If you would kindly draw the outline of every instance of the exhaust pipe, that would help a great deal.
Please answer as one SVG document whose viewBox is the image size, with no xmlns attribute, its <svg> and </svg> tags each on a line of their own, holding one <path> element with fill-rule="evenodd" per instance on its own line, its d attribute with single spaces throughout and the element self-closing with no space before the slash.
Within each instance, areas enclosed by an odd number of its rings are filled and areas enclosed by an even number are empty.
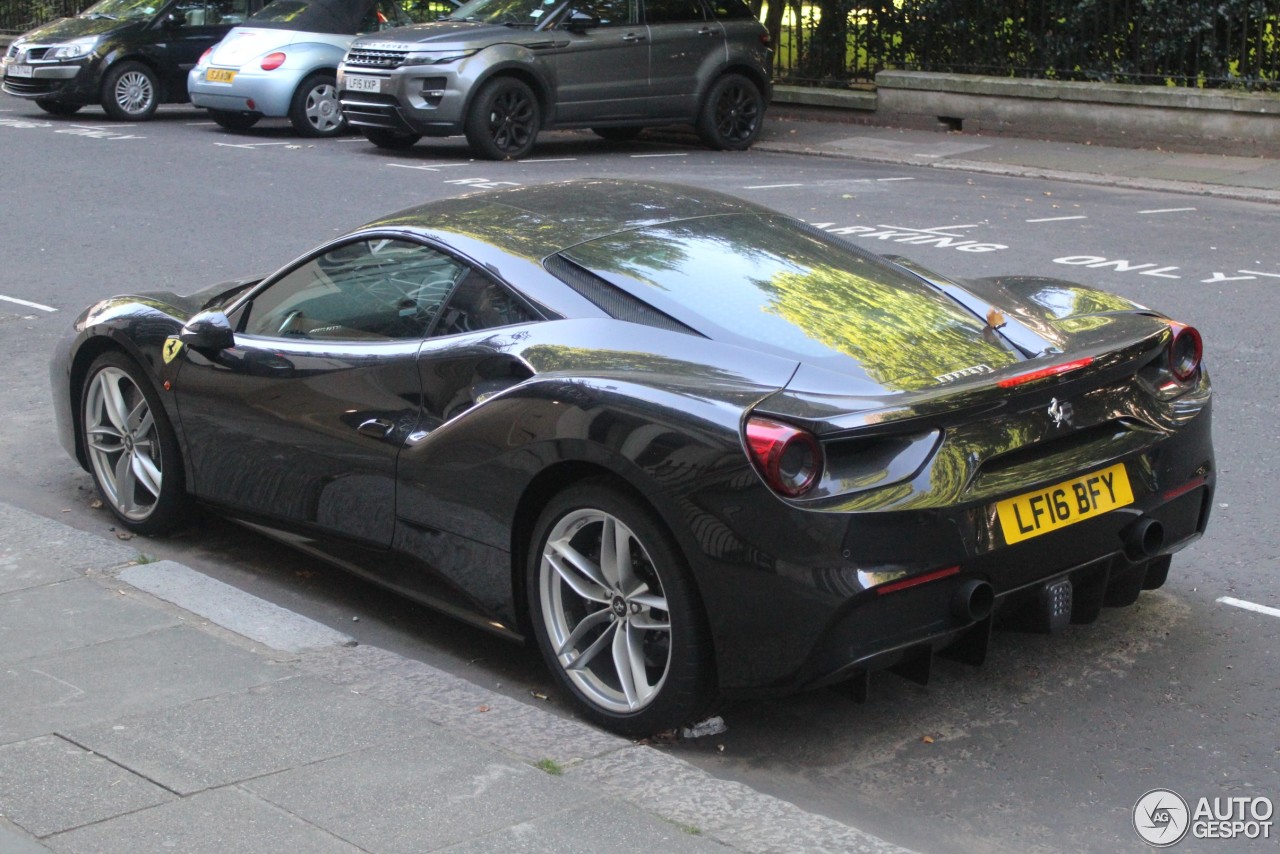
<svg viewBox="0 0 1280 854">
<path fill-rule="evenodd" d="M 952 596 L 951 611 L 954 616 L 965 622 L 976 622 L 987 618 L 991 613 L 995 600 L 993 588 L 985 581 L 973 579 L 961 585 Z"/>
<path fill-rule="evenodd" d="M 1137 562 L 1147 560 L 1157 555 L 1163 545 L 1164 537 L 1163 526 L 1159 521 L 1148 517 L 1143 517 L 1128 528 L 1123 538 L 1125 552 L 1130 561 Z"/>
</svg>

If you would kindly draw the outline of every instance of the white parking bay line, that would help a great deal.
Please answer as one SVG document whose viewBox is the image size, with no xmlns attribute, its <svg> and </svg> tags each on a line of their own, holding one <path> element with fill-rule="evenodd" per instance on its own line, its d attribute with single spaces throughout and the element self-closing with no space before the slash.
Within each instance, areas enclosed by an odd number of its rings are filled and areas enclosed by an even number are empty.
<svg viewBox="0 0 1280 854">
<path fill-rule="evenodd" d="M 1074 220 L 1087 219 L 1087 216 L 1083 215 L 1073 215 L 1069 216 L 1029 219 L 1025 220 L 1026 223 L 1033 223 L 1056 222 Z"/>
<path fill-rule="evenodd" d="M 575 162 L 579 158 L 571 157 L 566 158 L 553 158 L 531 159 L 526 159 L 517 161 L 524 164 L 543 163 L 566 162 Z"/>
<path fill-rule="evenodd" d="M 1155 214 L 1194 211 L 1198 209 L 1194 207 L 1181 207 L 1179 208 L 1157 209 L 1144 210 L 1137 212 L 1140 214 Z"/>
<path fill-rule="evenodd" d="M 1259 271 L 1245 270 L 1238 271 L 1245 274 L 1276 278 L 1280 278 L 1280 273 L 1271 273 Z"/>
<path fill-rule="evenodd" d="M 649 154 L 635 154 L 629 156 L 636 159 L 644 158 L 677 157 L 688 156 L 687 153 L 682 152 L 680 153 L 671 153 Z"/>
<path fill-rule="evenodd" d="M 448 163 L 438 164 L 416 165 L 390 163 L 385 165 L 390 167 L 411 169 L 423 171 L 436 171 L 437 169 L 451 167 L 472 165 L 468 163 Z"/>
<path fill-rule="evenodd" d="M 759 185 L 749 186 L 744 186 L 743 189 L 748 190 L 773 189 L 776 188 L 791 188 L 805 186 L 801 183 L 784 183 L 782 184 Z"/>
<path fill-rule="evenodd" d="M 916 180 L 912 177 L 891 177 L 889 178 L 884 178 L 874 179 L 878 182 L 886 182 L 909 181 Z"/>
<path fill-rule="evenodd" d="M 199 122 L 187 122 L 185 126 L 213 126 L 217 125 L 217 122 L 211 121 L 201 121 Z"/>
<path fill-rule="evenodd" d="M 1280 608 L 1275 608 L 1254 603 L 1230 597 L 1220 597 L 1216 601 L 1220 603 L 1247 610 L 1275 617 L 1280 618 Z"/>
<path fill-rule="evenodd" d="M 262 143 L 240 144 L 234 144 L 215 142 L 214 145 L 221 147 L 228 147 L 244 149 L 254 149 L 258 147 L 278 145 L 292 145 L 296 143 L 284 142 L 272 142 Z"/>
<path fill-rule="evenodd" d="M 0 295 L 0 300 L 9 302 L 33 308 L 47 312 L 55 312 L 59 309 L 42 304 L 18 298 Z"/>
</svg>

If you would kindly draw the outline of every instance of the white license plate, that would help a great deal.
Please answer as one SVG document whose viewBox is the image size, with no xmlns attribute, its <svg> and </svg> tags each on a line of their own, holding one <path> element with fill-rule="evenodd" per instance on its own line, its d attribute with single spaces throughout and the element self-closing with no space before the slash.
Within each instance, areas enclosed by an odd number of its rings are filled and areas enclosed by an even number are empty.
<svg viewBox="0 0 1280 854">
<path fill-rule="evenodd" d="M 346 75 L 344 79 L 344 84 L 345 88 L 352 91 L 375 92 L 380 92 L 383 78 Z"/>
<path fill-rule="evenodd" d="M 10 65 L 6 71 L 7 76 L 29 78 L 33 77 L 33 67 L 29 65 Z"/>
</svg>

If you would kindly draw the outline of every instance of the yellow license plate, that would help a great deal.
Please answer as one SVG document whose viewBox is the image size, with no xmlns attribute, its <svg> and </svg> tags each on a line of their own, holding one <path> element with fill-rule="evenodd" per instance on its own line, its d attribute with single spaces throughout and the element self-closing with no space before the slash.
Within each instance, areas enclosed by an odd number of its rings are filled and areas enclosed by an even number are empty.
<svg viewBox="0 0 1280 854">
<path fill-rule="evenodd" d="M 209 68 L 206 72 L 206 82 L 229 83 L 233 81 L 237 73 L 234 69 Z"/>
<path fill-rule="evenodd" d="M 1108 468 L 1075 478 L 1052 486 L 1000 501 L 996 506 L 1002 532 L 1007 544 L 1012 544 L 1098 516 L 1114 509 L 1128 505 L 1134 501 L 1126 470 L 1122 463 Z"/>
</svg>

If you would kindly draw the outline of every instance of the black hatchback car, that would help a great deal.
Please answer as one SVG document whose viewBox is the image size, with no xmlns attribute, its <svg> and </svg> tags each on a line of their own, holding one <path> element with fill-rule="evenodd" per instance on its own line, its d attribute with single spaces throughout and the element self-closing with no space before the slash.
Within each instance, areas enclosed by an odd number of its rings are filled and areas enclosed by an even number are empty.
<svg viewBox="0 0 1280 854">
<path fill-rule="evenodd" d="M 187 76 L 203 52 L 221 40 L 231 28 L 262 7 L 263 0 L 104 0 L 75 17 L 59 20 L 26 33 L 10 46 L 2 62 L 3 90 L 10 95 L 34 100 L 41 109 L 56 115 L 72 115 L 85 105 L 100 104 L 111 118 L 123 121 L 149 120 L 160 103 L 188 101 Z"/>
</svg>

